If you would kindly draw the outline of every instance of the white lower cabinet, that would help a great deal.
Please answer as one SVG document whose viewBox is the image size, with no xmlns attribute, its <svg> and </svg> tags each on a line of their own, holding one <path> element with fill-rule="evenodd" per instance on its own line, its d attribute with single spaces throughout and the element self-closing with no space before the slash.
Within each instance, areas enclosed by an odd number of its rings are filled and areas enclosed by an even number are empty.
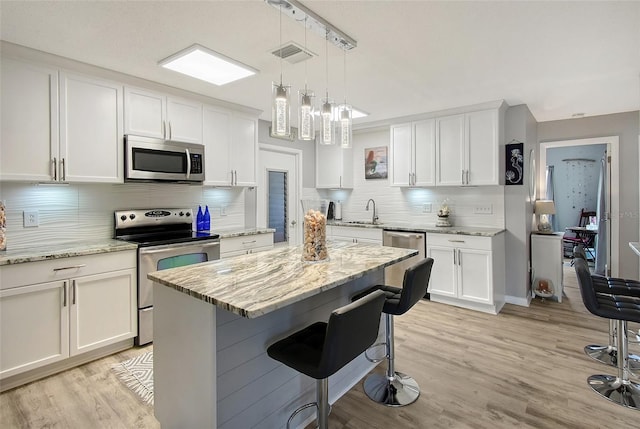
<svg viewBox="0 0 640 429">
<path fill-rule="evenodd" d="M 333 240 L 346 241 L 357 243 L 370 243 L 382 245 L 382 228 L 373 228 L 351 227 L 329 225 L 327 233 L 328 237 Z"/>
<path fill-rule="evenodd" d="M 1 288 L 0 293 L 0 335 L 2 342 L 0 349 L 0 379 L 12 376 L 135 337 L 137 331 L 136 272 L 136 251 L 124 251 L 104 254 L 66 258 L 5 266 L 0 267 Z"/>
<path fill-rule="evenodd" d="M 504 261 L 505 257 L 504 244 L 504 234 L 499 234 L 493 237 L 485 237 L 429 233 L 427 237 L 427 256 L 435 259 L 429 284 L 429 292 L 433 301 L 442 302 L 476 310 L 497 314 L 504 304 L 505 282 Z"/>
<path fill-rule="evenodd" d="M 274 247 L 273 240 L 273 233 L 268 233 L 264 234 L 246 235 L 236 237 L 222 238 L 220 242 L 221 249 L 220 254 L 221 258 L 225 258 L 259 252 L 272 249 Z"/>
</svg>

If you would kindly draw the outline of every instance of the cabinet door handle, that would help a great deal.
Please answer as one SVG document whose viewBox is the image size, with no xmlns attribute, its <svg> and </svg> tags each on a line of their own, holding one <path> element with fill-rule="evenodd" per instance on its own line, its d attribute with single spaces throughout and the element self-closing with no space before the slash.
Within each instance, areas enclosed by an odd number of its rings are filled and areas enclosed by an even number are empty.
<svg viewBox="0 0 640 429">
<path fill-rule="evenodd" d="M 466 170 L 466 184 L 470 184 L 469 174 L 469 170 Z"/>
<path fill-rule="evenodd" d="M 453 255 L 454 265 L 457 265 L 457 260 L 456 253 L 457 255 L 456 249 L 453 249 Z"/>
<path fill-rule="evenodd" d="M 76 280 L 73 280 L 72 283 L 72 305 L 75 305 L 76 303 Z"/>
<path fill-rule="evenodd" d="M 458 255 L 458 265 L 462 266 L 461 265 L 461 253 L 460 249 L 457 249 Z"/>
<path fill-rule="evenodd" d="M 413 176 L 413 185 L 415 186 L 417 181 L 416 177 L 416 173 L 414 171 Z"/>
<path fill-rule="evenodd" d="M 162 134 L 163 138 L 167 139 L 166 138 L 166 121 L 163 120 L 162 125 Z"/>
<path fill-rule="evenodd" d="M 168 121 L 168 128 L 169 140 L 173 139 L 172 138 L 172 130 L 171 123 L 172 122 Z"/>
<path fill-rule="evenodd" d="M 234 170 L 234 179 L 236 187 L 238 185 L 237 176 L 237 170 Z"/>
<path fill-rule="evenodd" d="M 65 158 L 62 158 L 61 161 L 61 180 L 64 181 L 66 180 L 66 171 L 65 162 Z"/>
<path fill-rule="evenodd" d="M 57 181 L 57 159 L 58 158 L 54 157 L 52 163 L 52 172 L 53 180 L 56 181 Z"/>
<path fill-rule="evenodd" d="M 63 284 L 63 307 L 66 307 L 67 305 L 67 284 L 66 280 Z"/>
<path fill-rule="evenodd" d="M 83 268 L 84 266 L 85 268 L 86 264 L 78 264 L 80 265 L 68 266 L 69 267 L 53 268 L 53 270 L 54 272 L 66 270 Z"/>
<path fill-rule="evenodd" d="M 339 179 L 339 187 L 342 188 L 342 177 L 340 174 Z"/>
</svg>

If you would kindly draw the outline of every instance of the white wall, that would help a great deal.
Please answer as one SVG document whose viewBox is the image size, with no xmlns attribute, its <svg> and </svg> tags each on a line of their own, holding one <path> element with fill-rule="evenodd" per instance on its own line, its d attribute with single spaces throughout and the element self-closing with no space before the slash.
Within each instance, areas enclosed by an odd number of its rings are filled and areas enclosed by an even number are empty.
<svg viewBox="0 0 640 429">
<path fill-rule="evenodd" d="M 0 199 L 5 200 L 7 215 L 7 249 L 41 243 L 69 242 L 108 238 L 114 238 L 114 211 L 135 208 L 191 208 L 197 211 L 198 204 L 210 206 L 212 229 L 244 227 L 244 202 L 243 189 L 224 189 L 178 184 L 169 184 L 149 183 L 112 185 L 108 184 L 42 185 L 6 182 L 1 182 L 0 187 Z M 23 210 L 39 210 L 39 228 L 23 228 Z M 226 216 L 221 216 L 220 209 L 223 205 L 226 209 Z"/>
<path fill-rule="evenodd" d="M 437 219 L 436 211 L 443 200 L 447 199 L 452 212 L 450 219 L 455 226 L 504 227 L 504 192 L 502 186 L 476 187 L 451 187 L 409 188 L 391 187 L 389 179 L 376 179 L 364 180 L 365 148 L 384 146 L 389 147 L 390 142 L 389 127 L 382 129 L 358 132 L 354 135 L 353 158 L 354 190 L 322 190 L 318 192 L 333 201 L 340 200 L 343 204 L 343 220 L 371 220 L 371 212 L 366 211 L 365 207 L 369 198 L 374 198 L 381 222 L 408 223 L 434 225 Z M 489 215 L 473 214 L 473 206 L 479 203 L 492 203 L 493 213 Z M 432 206 L 431 213 L 423 213 L 423 205 L 429 202 Z"/>
</svg>

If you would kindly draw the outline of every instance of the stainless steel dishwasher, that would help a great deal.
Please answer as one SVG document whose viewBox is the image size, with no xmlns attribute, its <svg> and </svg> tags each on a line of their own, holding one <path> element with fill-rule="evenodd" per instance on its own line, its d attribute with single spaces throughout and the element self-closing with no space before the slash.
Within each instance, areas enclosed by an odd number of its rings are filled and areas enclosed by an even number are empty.
<svg viewBox="0 0 640 429">
<path fill-rule="evenodd" d="M 424 232 L 406 231 L 383 230 L 383 245 L 393 247 L 409 249 L 414 249 L 419 251 L 418 255 L 385 268 L 385 284 L 393 286 L 402 287 L 405 269 L 422 259 L 426 258 L 426 235 Z M 428 293 L 425 297 L 428 298 Z"/>
</svg>

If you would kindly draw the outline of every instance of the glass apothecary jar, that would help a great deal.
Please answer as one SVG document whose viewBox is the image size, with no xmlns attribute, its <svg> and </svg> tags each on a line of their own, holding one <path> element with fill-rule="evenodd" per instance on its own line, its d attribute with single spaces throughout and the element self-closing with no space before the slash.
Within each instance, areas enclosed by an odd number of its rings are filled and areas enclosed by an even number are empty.
<svg viewBox="0 0 640 429">
<path fill-rule="evenodd" d="M 329 200 L 301 200 L 304 217 L 302 261 L 322 261 L 328 259 L 328 252 L 326 242 L 326 230 L 327 212 L 329 204 Z"/>
</svg>

